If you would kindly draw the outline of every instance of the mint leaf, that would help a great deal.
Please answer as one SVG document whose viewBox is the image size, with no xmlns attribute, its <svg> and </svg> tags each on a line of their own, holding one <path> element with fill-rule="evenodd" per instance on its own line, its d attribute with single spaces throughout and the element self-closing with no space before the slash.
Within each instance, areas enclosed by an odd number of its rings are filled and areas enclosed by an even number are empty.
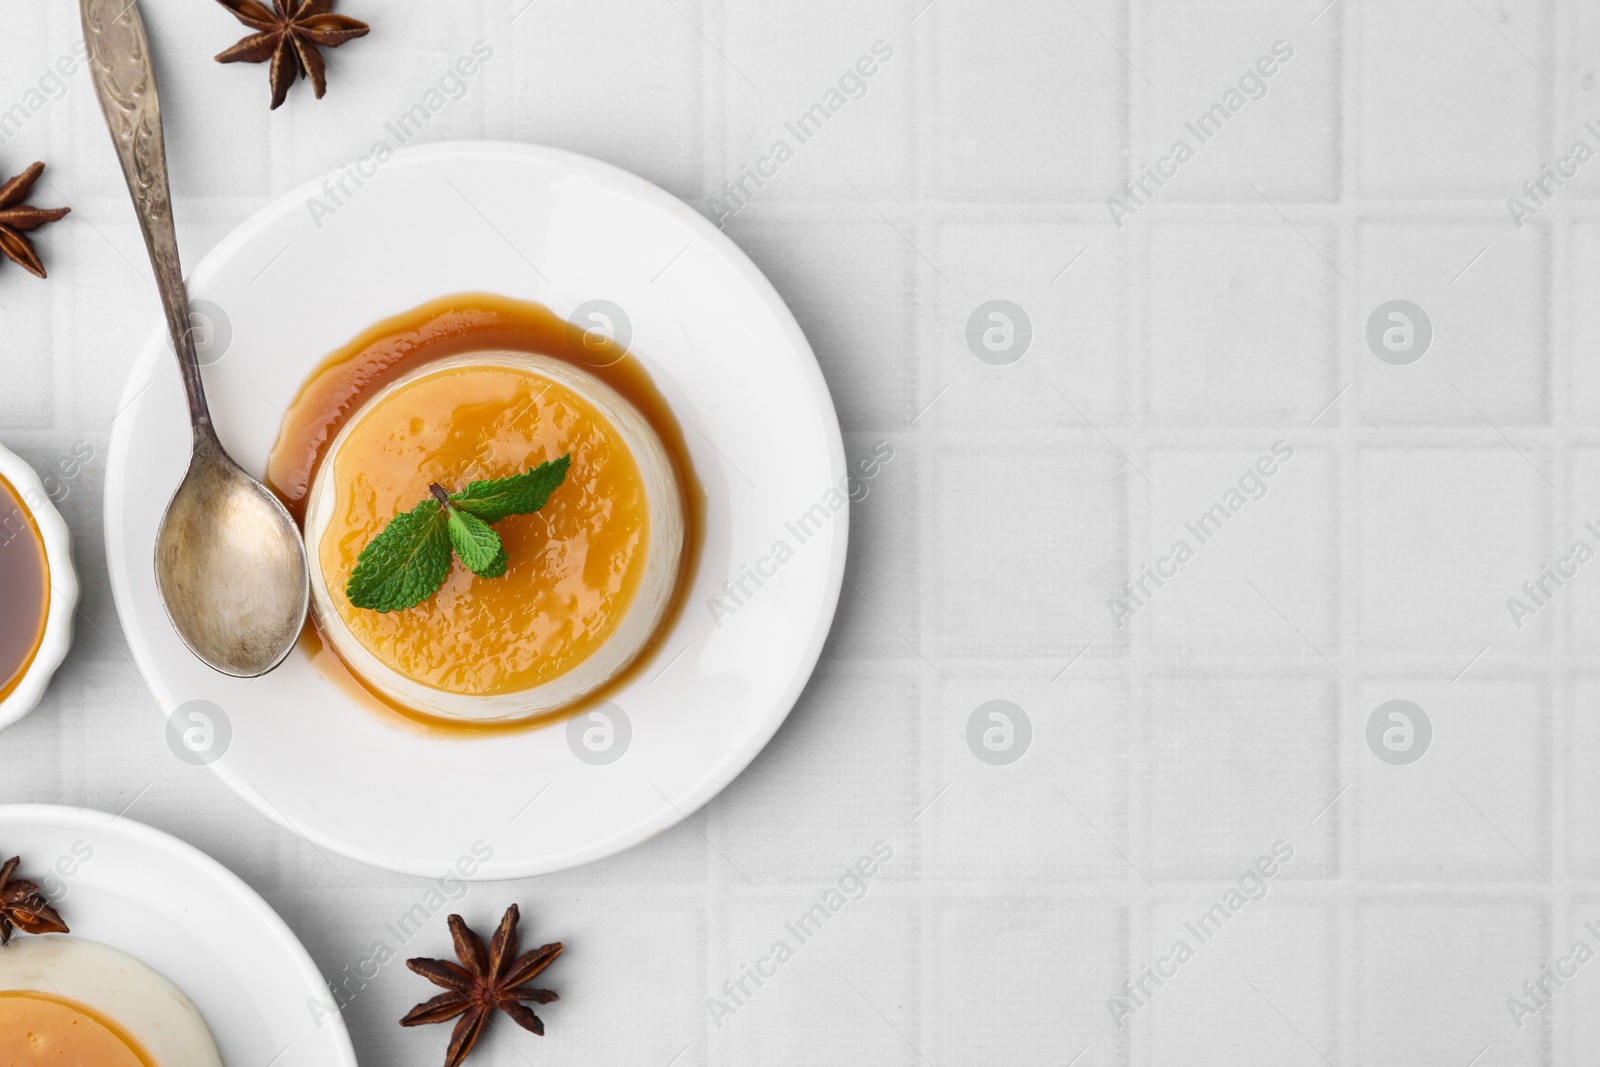
<svg viewBox="0 0 1600 1067">
<path fill-rule="evenodd" d="M 505 572 L 505 566 L 500 567 L 498 574 L 484 574 L 505 558 L 505 552 L 499 536 L 489 525 L 473 515 L 459 510 L 453 506 L 448 508 L 447 522 L 450 541 L 455 553 L 467 567 L 480 577 L 495 577 Z"/>
<path fill-rule="evenodd" d="M 570 464 L 570 453 L 524 473 L 499 479 L 472 482 L 463 490 L 450 497 L 451 502 L 458 508 L 489 524 L 494 524 L 509 516 L 536 512 L 544 506 L 551 494 L 564 480 Z"/>
<path fill-rule="evenodd" d="M 346 594 L 353 606 L 382 612 L 401 611 L 419 604 L 435 594 L 448 577 L 452 564 L 451 540 L 444 511 L 436 500 L 429 499 L 392 520 L 362 551 L 347 583 Z"/>
<path fill-rule="evenodd" d="M 362 551 L 346 585 L 346 594 L 353 606 L 383 612 L 407 610 L 435 595 L 449 576 L 454 554 L 479 578 L 492 579 L 505 575 L 510 561 L 500 537 L 490 526 L 508 516 L 539 511 L 565 478 L 570 464 L 570 453 L 524 473 L 500 479 L 475 481 L 453 496 L 436 483 L 430 486 L 431 497 L 390 521 Z"/>
<path fill-rule="evenodd" d="M 506 573 L 509 563 L 508 554 L 502 544 L 496 556 L 486 568 L 474 571 L 479 578 L 491 579 L 501 577 Z"/>
</svg>

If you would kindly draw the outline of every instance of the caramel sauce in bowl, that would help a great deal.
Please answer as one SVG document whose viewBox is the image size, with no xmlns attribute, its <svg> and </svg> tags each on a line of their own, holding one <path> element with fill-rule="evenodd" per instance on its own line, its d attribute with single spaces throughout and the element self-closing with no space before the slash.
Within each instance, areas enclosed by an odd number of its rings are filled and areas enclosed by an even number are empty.
<svg viewBox="0 0 1600 1067">
<path fill-rule="evenodd" d="M 72 566 L 68 528 L 51 502 L 40 479 L 28 465 L 8 450 L 0 447 L 0 602 L 6 609 L 0 613 L 0 729 L 17 722 L 35 707 L 66 654 L 72 640 L 72 616 L 77 604 L 78 582 Z"/>
</svg>

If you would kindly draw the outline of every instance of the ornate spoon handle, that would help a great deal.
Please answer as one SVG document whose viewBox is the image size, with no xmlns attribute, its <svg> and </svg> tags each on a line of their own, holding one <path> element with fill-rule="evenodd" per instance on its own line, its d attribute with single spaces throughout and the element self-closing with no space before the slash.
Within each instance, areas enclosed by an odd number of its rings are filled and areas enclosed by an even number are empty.
<svg viewBox="0 0 1600 1067">
<path fill-rule="evenodd" d="M 92 77 L 136 209 L 181 370 L 197 446 L 215 441 L 195 347 L 174 225 L 157 86 L 144 26 L 135 0 L 80 0 L 80 10 Z"/>
</svg>

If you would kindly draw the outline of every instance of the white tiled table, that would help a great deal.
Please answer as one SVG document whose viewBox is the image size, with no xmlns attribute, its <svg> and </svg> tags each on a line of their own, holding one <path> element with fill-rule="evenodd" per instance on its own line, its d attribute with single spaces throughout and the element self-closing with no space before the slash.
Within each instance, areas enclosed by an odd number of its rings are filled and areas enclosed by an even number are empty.
<svg viewBox="0 0 1600 1067">
<path fill-rule="evenodd" d="M 1600 516 L 1600 161 L 1591 162 L 1519 230 L 1504 203 L 1600 118 L 1600 16 L 1579 2 L 1475 0 L 1058 0 L 757 3 L 753 0 L 341 0 L 375 32 L 338 52 L 327 100 L 302 87 L 270 114 L 265 70 L 211 63 L 243 30 L 204 0 L 142 0 L 159 51 L 180 228 L 190 263 L 273 195 L 360 155 L 476 40 L 495 54 L 419 140 L 503 138 L 569 147 L 630 168 L 703 209 L 880 40 L 893 56 L 726 226 L 793 307 L 830 379 L 852 459 L 887 441 L 896 454 L 854 512 L 849 583 L 818 675 L 781 733 L 747 773 L 686 825 L 611 861 L 533 882 L 475 888 L 462 907 L 480 925 L 519 898 L 532 935 L 565 938 L 547 1039 L 490 1037 L 473 1062 L 687 1064 L 1583 1064 L 1600 1054 L 1600 962 L 1590 963 L 1519 1031 L 1505 1003 L 1600 918 L 1600 563 L 1591 563 L 1519 631 L 1504 603 Z M 157 320 L 142 249 L 85 74 L 0 141 L 0 172 L 50 162 L 36 202 L 75 210 L 38 239 L 51 281 L 0 267 L 0 439 L 42 468 L 86 449 L 94 456 L 64 487 L 86 589 L 77 647 L 38 713 L 0 736 L 0 798 L 117 809 L 195 842 L 259 888 L 337 981 L 426 887 L 319 853 L 168 752 L 156 707 L 129 661 L 106 583 L 100 501 L 110 423 L 132 355 Z M 1295 456 L 1120 630 L 1105 605 L 1281 439 Z M 707 1004 L 880 839 L 895 850 L 875 879 L 736 1013 L 715 1019 Z M 1105 204 L 1279 41 L 1294 57 L 1119 230 Z M 364 1063 L 435 1065 L 446 1036 L 393 1025 L 429 988 L 395 964 L 359 993 L 346 1014 Z M 20 101 L 77 38 L 75 4 L 8 0 L 0 43 L 0 110 Z M 1381 364 L 1364 341 L 1368 314 L 1394 297 L 1421 304 L 1437 332 L 1429 355 L 1409 368 Z M 1367 716 L 1393 697 L 1424 706 L 1436 733 L 1422 762 L 1391 767 L 1367 748 Z M 1020 363 L 991 367 L 967 350 L 967 317 L 995 297 L 1025 308 L 1035 339 Z M 967 748 L 968 716 L 996 697 L 1026 709 L 1034 738 L 1019 763 L 992 767 Z M 1279 839 L 1296 849 L 1269 889 L 1202 946 L 1185 929 Z M 1106 1001 L 1183 937 L 1196 953 L 1118 1030 Z"/>
</svg>

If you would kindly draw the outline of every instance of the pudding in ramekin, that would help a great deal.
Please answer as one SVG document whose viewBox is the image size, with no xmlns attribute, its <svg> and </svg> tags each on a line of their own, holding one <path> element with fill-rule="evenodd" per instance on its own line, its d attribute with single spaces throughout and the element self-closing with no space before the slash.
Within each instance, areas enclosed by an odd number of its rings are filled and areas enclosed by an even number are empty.
<svg viewBox="0 0 1600 1067">
<path fill-rule="evenodd" d="M 388 384 L 350 416 L 328 449 L 307 495 L 304 528 L 312 566 L 312 606 L 317 627 L 335 652 L 370 688 L 403 707 L 446 719 L 486 723 L 522 720 L 572 705 L 616 677 L 647 647 L 672 598 L 686 538 L 682 496 L 664 443 L 637 408 L 600 378 L 567 361 L 517 351 L 479 351 L 428 362 Z M 480 578 L 456 560 L 439 593 L 404 611 L 380 612 L 352 605 L 345 588 L 361 552 L 391 520 L 428 497 L 433 484 L 455 493 L 474 481 L 509 477 L 570 454 L 567 476 L 539 512 L 507 517 L 495 525 L 509 560 L 504 576 Z"/>
</svg>

